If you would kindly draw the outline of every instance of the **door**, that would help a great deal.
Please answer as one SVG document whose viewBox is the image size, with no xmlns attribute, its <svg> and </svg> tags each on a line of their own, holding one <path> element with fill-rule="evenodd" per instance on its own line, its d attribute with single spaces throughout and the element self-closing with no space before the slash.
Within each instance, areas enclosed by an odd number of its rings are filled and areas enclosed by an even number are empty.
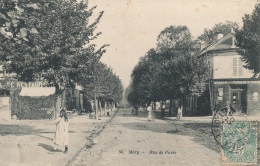
<svg viewBox="0 0 260 166">
<path fill-rule="evenodd" d="M 231 98 L 230 96 L 231 105 L 234 109 L 235 107 L 236 112 L 239 113 L 246 113 L 246 106 L 247 102 L 246 95 L 246 91 L 241 89 L 237 89 L 235 90 L 231 90 Z"/>
<path fill-rule="evenodd" d="M 241 102 L 239 92 L 238 90 L 231 90 L 231 101 L 230 99 L 231 103 L 230 103 L 233 108 L 235 108 L 236 112 L 241 112 L 241 110 L 240 105 L 241 107 L 240 100 Z"/>
<path fill-rule="evenodd" d="M 247 114 L 247 95 L 246 90 L 243 90 L 241 93 L 241 103 L 242 113 Z"/>
</svg>

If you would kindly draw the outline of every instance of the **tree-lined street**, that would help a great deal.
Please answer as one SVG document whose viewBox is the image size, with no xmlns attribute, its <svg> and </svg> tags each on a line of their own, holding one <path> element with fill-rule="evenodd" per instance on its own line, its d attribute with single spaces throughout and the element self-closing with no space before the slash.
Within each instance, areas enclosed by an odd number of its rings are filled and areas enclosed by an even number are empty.
<svg viewBox="0 0 260 166">
<path fill-rule="evenodd" d="M 51 0 L 0 0 L 0 165 L 53 166 L 66 165 L 70 166 L 101 165 L 112 166 L 131 165 L 208 166 L 220 165 L 220 161 L 237 163 L 241 161 L 254 162 L 260 158 L 256 137 L 258 130 L 255 123 L 251 126 L 247 121 L 259 121 L 260 109 L 259 99 L 260 89 L 260 41 L 260 4 L 252 1 L 254 6 L 239 5 L 243 0 L 229 1 L 193 1 L 188 3 L 180 1 L 141 1 L 135 0 L 125 1 Z M 57 152 L 53 147 L 53 139 L 55 131 L 53 120 L 59 117 L 69 123 L 69 129 L 60 130 L 69 136 L 69 145 L 67 141 Z M 222 133 L 227 141 L 220 146 L 215 142 L 216 134 L 219 130 L 218 139 Z M 230 135 L 225 136 L 221 130 L 225 125 L 229 125 Z M 238 123 L 237 128 L 230 129 L 234 121 L 246 121 L 246 125 Z M 230 14 L 241 18 L 243 25 L 239 25 L 238 19 L 230 19 Z M 248 161 L 244 149 L 252 155 Z M 57 125 L 56 131 L 63 127 L 61 121 Z M 100 38 L 104 30 L 107 38 Z M 251 133 L 250 142 L 245 133 Z M 63 152 L 69 146 L 69 153 Z M 238 7 L 233 11 L 230 6 Z M 251 14 L 242 13 L 250 10 Z M 122 69 L 115 68 L 115 63 Z M 95 1 L 99 4 L 92 6 Z M 105 8 L 100 10 L 98 5 Z M 240 6 L 247 8 L 242 10 Z"/>
</svg>

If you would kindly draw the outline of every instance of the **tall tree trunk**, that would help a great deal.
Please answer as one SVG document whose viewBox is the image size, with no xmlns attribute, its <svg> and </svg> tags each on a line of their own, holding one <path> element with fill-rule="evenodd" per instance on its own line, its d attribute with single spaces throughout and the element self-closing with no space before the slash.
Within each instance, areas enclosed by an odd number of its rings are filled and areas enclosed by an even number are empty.
<svg viewBox="0 0 260 166">
<path fill-rule="evenodd" d="M 54 119 L 58 117 L 59 115 L 60 110 L 61 106 L 61 101 L 59 93 L 59 87 L 56 83 L 55 88 L 55 111 L 53 115 L 53 117 Z"/>
<path fill-rule="evenodd" d="M 100 116 L 101 116 L 102 108 L 101 102 L 102 101 L 98 100 L 100 112 Z"/>
<path fill-rule="evenodd" d="M 172 109 L 173 105 L 173 99 L 170 99 L 170 104 L 169 113 L 169 117 L 173 116 L 172 115 L 172 113 L 173 107 Z"/>
<path fill-rule="evenodd" d="M 115 102 L 113 102 L 112 109 L 114 112 L 115 110 Z"/>
<path fill-rule="evenodd" d="M 62 89 L 61 96 L 61 107 L 64 108 L 66 107 L 66 93 L 65 88 L 63 91 Z"/>
<path fill-rule="evenodd" d="M 180 106 L 184 107 L 183 108 L 182 112 L 182 116 L 186 111 L 187 114 L 186 103 L 187 105 L 186 98 L 187 97 L 182 97 L 180 102 Z"/>
<path fill-rule="evenodd" d="M 95 97 L 95 107 L 94 105 L 95 109 L 95 114 L 97 120 L 98 118 L 98 101 Z"/>
<path fill-rule="evenodd" d="M 104 108 L 104 115 L 106 115 L 107 109 L 107 101 L 105 101 Z"/>
<path fill-rule="evenodd" d="M 61 108 L 61 98 L 58 94 L 56 95 L 55 106 L 54 119 L 58 117 L 59 117 L 60 112 Z"/>
</svg>

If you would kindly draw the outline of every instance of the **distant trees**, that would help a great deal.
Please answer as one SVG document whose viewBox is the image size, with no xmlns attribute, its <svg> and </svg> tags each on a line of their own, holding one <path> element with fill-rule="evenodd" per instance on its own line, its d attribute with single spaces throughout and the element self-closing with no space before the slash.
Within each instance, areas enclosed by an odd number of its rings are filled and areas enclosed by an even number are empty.
<svg viewBox="0 0 260 166">
<path fill-rule="evenodd" d="M 238 24 L 235 22 L 230 21 L 226 21 L 225 23 L 220 22 L 222 23 L 215 24 L 215 26 L 210 29 L 205 28 L 203 34 L 202 34 L 197 38 L 200 40 L 205 42 L 208 46 L 213 43 L 213 42 L 217 40 L 217 35 L 220 34 L 226 35 L 232 32 L 232 28 L 235 32 L 236 29 L 238 29 Z"/>
<path fill-rule="evenodd" d="M 245 63 L 245 67 L 251 70 L 255 73 L 255 75 L 259 74 L 260 70 L 260 54 L 259 56 L 260 50 L 260 39 L 259 41 L 260 35 L 260 30 L 259 32 L 260 26 L 260 4 L 255 4 L 255 8 L 251 14 L 252 15 L 246 14 L 243 18 L 243 26 L 241 30 L 237 30 L 235 35 L 236 39 L 236 46 L 239 47 L 238 52 L 242 55 L 242 59 Z"/>
<path fill-rule="evenodd" d="M 88 95 L 88 97 L 92 99 L 96 98 L 99 105 L 99 108 L 105 107 L 109 104 L 113 106 L 121 101 L 123 96 L 123 86 L 119 77 L 114 73 L 112 69 L 105 64 L 101 62 L 99 62 L 93 66 L 92 67 L 92 73 L 88 73 L 80 76 L 80 83 L 84 88 L 84 89 Z"/>
<path fill-rule="evenodd" d="M 207 66 L 204 62 L 204 60 L 195 56 L 195 53 L 199 48 L 196 43 L 192 39 L 190 32 L 186 26 L 171 26 L 164 29 L 159 35 L 157 39 L 157 45 L 156 49 L 150 49 L 145 56 L 141 58 L 139 62 L 132 72 L 132 93 L 130 93 L 129 98 L 134 98 L 130 96 L 135 96 L 140 102 L 144 102 L 148 103 L 152 101 L 159 101 L 171 99 L 179 99 L 181 100 L 188 96 L 199 95 L 203 92 L 205 88 L 204 84 L 205 78 L 204 74 L 206 74 Z"/>
</svg>

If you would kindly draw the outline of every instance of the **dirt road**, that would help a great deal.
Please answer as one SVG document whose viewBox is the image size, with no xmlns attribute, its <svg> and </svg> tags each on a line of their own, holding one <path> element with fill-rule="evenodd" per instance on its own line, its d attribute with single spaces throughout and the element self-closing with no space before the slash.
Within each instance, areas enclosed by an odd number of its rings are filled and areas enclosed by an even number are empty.
<svg viewBox="0 0 260 166">
<path fill-rule="evenodd" d="M 78 115 L 69 118 L 70 123 L 69 130 L 69 154 L 63 154 L 64 147 L 59 147 L 59 150 L 55 153 L 49 153 L 53 148 L 53 138 L 55 130 L 55 125 L 52 120 L 27 120 L 5 121 L 0 121 L 0 166 L 64 166 L 71 161 L 78 152 L 83 147 L 90 141 L 85 138 L 89 137 L 102 130 L 102 126 L 109 120 L 109 117 L 102 117 L 101 120 L 90 119 L 86 114 L 78 116 Z"/>
<path fill-rule="evenodd" d="M 114 118 L 99 135 L 99 136 L 94 139 L 92 146 L 88 146 L 82 150 L 71 164 L 71 165 L 82 166 L 88 165 L 111 166 L 132 165 L 141 166 L 150 165 L 149 166 L 153 165 L 158 166 L 162 165 L 181 166 L 209 166 L 219 165 L 220 157 L 219 148 L 214 141 L 213 137 L 210 132 L 210 123 L 206 122 L 186 121 L 171 121 L 156 119 L 155 122 L 148 122 L 146 112 L 141 112 L 137 115 L 132 115 L 130 109 L 125 108 L 119 110 Z"/>
</svg>

